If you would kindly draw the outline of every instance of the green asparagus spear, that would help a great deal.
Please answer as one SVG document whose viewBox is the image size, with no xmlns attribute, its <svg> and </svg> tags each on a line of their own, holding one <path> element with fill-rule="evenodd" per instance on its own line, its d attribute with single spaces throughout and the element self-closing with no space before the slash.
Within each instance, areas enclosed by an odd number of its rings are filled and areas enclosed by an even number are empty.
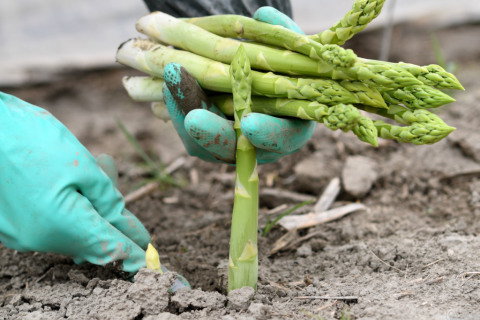
<svg viewBox="0 0 480 320">
<path fill-rule="evenodd" d="M 436 143 L 450 134 L 455 128 L 449 126 L 438 116 L 424 109 L 418 109 L 410 110 L 398 105 L 391 105 L 388 110 L 384 109 L 373 108 L 366 106 L 357 106 L 368 112 L 376 113 L 385 117 L 393 119 L 397 122 L 407 126 L 401 126 L 393 125 L 380 120 L 374 122 L 378 132 L 378 136 L 382 138 L 395 140 L 399 142 L 407 143 L 411 143 L 419 145 Z"/>
<path fill-rule="evenodd" d="M 342 45 L 356 34 L 365 29 L 368 24 L 379 15 L 384 4 L 385 0 L 356 0 L 353 5 L 352 8 L 342 19 L 329 29 L 312 36 L 310 38 L 322 44 L 335 44 Z"/>
<path fill-rule="evenodd" d="M 453 74 L 446 71 L 441 67 L 437 65 L 432 64 L 424 67 L 429 72 L 425 73 L 418 74 L 418 79 L 424 83 L 424 84 L 434 86 L 438 88 L 445 89 L 456 89 L 465 90 L 461 84 L 458 80 Z"/>
<path fill-rule="evenodd" d="M 145 77 L 123 77 L 123 84 L 129 95 L 134 101 L 162 101 L 163 97 L 162 93 L 163 79 L 149 77 L 143 76 Z M 339 84 L 355 96 L 357 101 L 362 104 L 383 108 L 388 108 L 382 96 L 378 90 L 374 88 L 357 81 L 341 81 Z"/>
<path fill-rule="evenodd" d="M 359 60 L 352 67 L 339 70 L 333 70 L 332 79 L 343 78 L 345 77 L 361 81 L 373 87 L 381 87 L 396 88 L 414 85 L 420 85 L 423 83 L 414 77 L 410 72 L 394 64 L 381 63 L 369 64 Z"/>
<path fill-rule="evenodd" d="M 130 97 L 135 101 L 162 101 L 163 97 L 162 93 L 163 79 L 144 76 L 138 76 L 136 77 L 124 77 L 122 81 L 125 88 Z M 355 96 L 360 103 L 381 108 L 388 108 L 380 93 L 377 89 L 366 85 L 358 81 L 341 81 L 339 84 Z"/>
<path fill-rule="evenodd" d="M 197 54 L 210 59 L 228 64 L 230 64 L 240 44 L 244 46 L 248 57 L 251 63 L 252 68 L 294 75 L 304 75 L 317 76 L 320 74 L 329 72 L 333 67 L 324 61 L 314 60 L 302 54 L 286 50 L 248 42 L 242 42 L 229 38 L 223 38 L 186 21 L 176 18 L 161 12 L 156 12 L 145 16 L 138 20 L 136 26 L 138 31 L 156 40 Z"/>
<path fill-rule="evenodd" d="M 377 132 L 373 124 L 372 120 L 364 116 L 352 105 L 339 104 L 331 107 L 314 101 L 300 100 L 290 99 L 270 98 L 258 96 L 252 96 L 252 112 L 262 113 L 276 116 L 289 117 L 294 117 L 306 120 L 312 120 L 322 123 L 332 130 L 352 131 L 363 141 L 371 144 L 377 146 Z M 214 95 L 209 98 L 224 114 L 229 115 L 233 113 L 232 99 L 231 95 Z"/>
<path fill-rule="evenodd" d="M 329 110 L 328 106 L 315 101 L 277 98 L 277 99 L 258 96 L 252 96 L 252 111 L 262 113 L 278 116 L 289 117 L 295 117 L 306 120 L 311 120 L 327 124 L 327 115 L 332 116 L 332 111 L 337 109 Z M 159 95 L 157 92 L 162 90 L 163 80 L 149 77 L 130 77 L 124 84 L 130 96 L 137 101 L 157 101 Z M 367 101 L 372 94 L 374 99 L 378 99 L 379 93 L 375 90 L 370 91 L 370 88 L 360 83 L 344 81 L 342 85 L 346 87 L 360 97 L 360 101 Z M 216 94 L 209 97 L 212 102 L 227 116 L 234 116 L 233 100 L 231 95 L 220 95 Z M 355 134 L 363 136 L 362 140 L 372 144 L 376 146 L 376 131 L 371 130 L 364 133 L 360 131 L 355 131 L 358 126 L 353 126 L 352 130 Z M 360 121 L 363 116 L 358 118 L 356 113 L 350 113 L 355 115 L 355 119 L 359 122 L 365 123 L 363 127 L 372 127 L 368 120 Z M 382 106 L 379 102 L 379 107 L 388 108 L 384 102 Z M 333 130 L 338 129 L 331 126 Z M 143 81 L 146 85 L 142 85 Z M 131 85 L 132 83 L 137 85 Z"/>
<path fill-rule="evenodd" d="M 411 109 L 426 108 L 435 108 L 455 101 L 455 99 L 446 94 L 441 91 L 426 85 L 419 85 L 415 86 L 409 86 L 392 90 L 386 89 L 379 89 L 385 101 L 390 104 L 402 104 Z"/>
<path fill-rule="evenodd" d="M 145 39 L 131 39 L 120 46 L 117 52 L 117 60 L 121 63 L 147 73 L 156 77 L 163 77 L 163 69 L 168 63 L 176 62 L 185 67 L 197 80 L 204 89 L 222 92 L 232 92 L 232 87 L 229 81 L 230 73 L 228 65 L 205 58 L 189 52 L 176 50 Z M 286 97 L 296 99 L 308 99 L 328 104 L 349 103 L 359 103 L 359 99 L 353 94 L 344 88 L 337 81 L 326 79 L 291 78 L 270 73 L 263 73 L 252 70 L 252 93 L 272 97 Z"/>
<path fill-rule="evenodd" d="M 216 15 L 204 17 L 187 19 L 187 21 L 213 33 L 221 36 L 233 38 L 248 39 L 267 44 L 286 48 L 286 49 L 301 53 L 313 59 L 324 61 L 333 66 L 346 68 L 352 65 L 356 61 L 356 56 L 352 50 L 343 48 L 336 45 L 323 45 L 305 36 L 278 25 L 273 25 L 238 15 Z"/>
<path fill-rule="evenodd" d="M 248 58 L 243 46 L 240 46 L 232 62 L 230 69 L 230 78 L 233 96 L 235 121 L 234 126 L 237 136 L 235 193 L 231 229 L 229 265 L 228 291 L 248 286 L 257 289 L 258 263 L 257 236 L 258 222 L 258 205 L 259 197 L 258 190 L 259 180 L 257 171 L 256 154 L 255 148 L 243 134 L 240 128 L 240 120 L 251 111 L 251 86 L 253 79 Z"/>
<path fill-rule="evenodd" d="M 339 51 L 338 47 L 334 45 L 325 45 L 319 49 L 312 43 L 320 44 L 294 32 L 279 26 L 274 26 L 248 18 L 234 15 L 218 15 L 205 17 L 188 19 L 187 21 L 215 34 L 226 37 L 239 38 L 247 37 L 246 38 L 273 45 L 285 47 L 285 48 L 302 53 L 316 59 L 320 56 L 330 55 L 334 61 L 342 61 L 342 57 L 346 57 L 350 56 L 350 51 Z M 356 59 L 349 59 L 350 63 L 342 63 L 328 62 L 337 67 L 327 70 L 324 66 L 316 76 L 336 79 L 359 80 L 374 86 L 382 86 L 395 88 L 412 85 L 418 85 L 423 83 L 407 71 L 393 64 L 383 64 L 379 62 L 375 64 L 367 64 Z M 327 50 L 324 48 L 332 48 Z M 324 53 L 320 53 L 323 49 Z"/>
<path fill-rule="evenodd" d="M 395 105 L 389 103 L 387 108 L 372 107 L 364 104 L 357 104 L 356 106 L 368 112 L 380 115 L 387 118 L 393 119 L 402 124 L 413 125 L 407 128 L 385 124 L 381 122 L 373 122 L 369 119 L 363 116 L 357 118 L 355 126 L 351 127 L 344 124 L 342 128 L 347 128 L 353 131 L 361 140 L 376 146 L 377 132 L 377 128 L 379 131 L 379 136 L 383 138 L 394 139 L 403 142 L 409 142 L 419 144 L 432 143 L 437 141 L 448 135 L 454 129 L 437 121 L 436 127 L 439 127 L 441 134 L 436 136 L 434 140 L 426 133 L 424 128 L 419 129 L 417 117 L 424 115 L 421 111 L 415 110 L 408 114 L 408 109 Z M 270 98 L 259 96 L 252 96 L 252 111 L 262 113 L 278 116 L 289 117 L 294 117 L 307 120 L 311 120 L 323 123 L 334 130 L 339 128 L 335 127 L 335 122 L 329 119 L 337 117 L 333 111 L 340 113 L 341 109 L 336 109 L 315 101 L 277 98 Z M 213 95 L 208 98 L 226 115 L 234 116 L 232 95 Z M 153 85 L 148 88 L 147 93 L 135 92 L 132 86 L 129 95 L 136 97 L 142 96 L 142 101 L 154 101 L 156 94 L 150 96 L 151 92 L 155 92 Z M 147 77 L 134 80 L 137 82 L 145 81 L 149 84 L 155 84 L 160 91 L 162 80 L 149 81 Z M 415 132 L 417 136 L 411 136 L 401 132 Z M 350 118 L 355 118 L 356 112 L 349 113 Z M 431 118 L 439 118 L 428 112 L 426 114 Z M 143 87 L 139 85 L 138 90 L 141 91 Z M 332 118 L 327 118 L 328 114 Z"/>
<path fill-rule="evenodd" d="M 352 93 L 356 95 L 360 103 L 381 108 L 388 108 L 381 93 L 374 87 L 365 84 L 365 83 L 358 81 L 347 81 L 346 80 L 339 82 L 343 87 Z"/>
<path fill-rule="evenodd" d="M 403 69 L 413 75 L 414 77 L 425 85 L 432 86 L 439 89 L 457 89 L 464 90 L 463 86 L 453 74 L 446 71 L 440 66 L 432 64 L 425 66 L 419 66 L 414 64 L 401 62 L 397 63 L 388 62 L 368 59 L 359 58 L 358 61 L 367 65 L 384 65 L 395 66 Z"/>
</svg>

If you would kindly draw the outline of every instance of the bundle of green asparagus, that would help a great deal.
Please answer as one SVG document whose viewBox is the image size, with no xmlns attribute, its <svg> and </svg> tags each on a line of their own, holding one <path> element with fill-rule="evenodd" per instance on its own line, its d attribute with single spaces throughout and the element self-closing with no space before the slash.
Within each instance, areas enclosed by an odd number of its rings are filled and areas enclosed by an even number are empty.
<svg viewBox="0 0 480 320">
<path fill-rule="evenodd" d="M 121 45 L 117 53 L 117 60 L 121 63 L 147 73 L 149 77 L 132 77 L 123 79 L 125 87 L 133 99 L 139 101 L 162 101 L 163 69 L 168 63 L 175 62 L 186 68 L 197 80 L 202 88 L 209 91 L 211 97 L 220 109 L 228 115 L 233 115 L 229 64 L 242 43 L 252 68 L 252 112 L 261 112 L 277 116 L 296 117 L 320 122 L 334 130 L 352 131 L 361 140 L 376 146 L 378 137 L 417 144 L 432 144 L 447 136 L 454 128 L 447 125 L 437 116 L 426 110 L 453 102 L 453 98 L 440 90 L 445 89 L 464 89 L 455 76 L 437 65 L 419 66 L 407 63 L 394 63 L 360 58 L 351 50 L 346 50 L 339 46 L 362 29 L 380 13 L 384 0 L 356 0 L 350 12 L 330 29 L 311 36 L 302 35 L 277 25 L 272 25 L 249 18 L 235 15 L 220 15 L 188 19 L 177 19 L 161 12 L 155 12 L 141 18 L 137 23 L 137 30 L 149 37 L 131 39 Z M 387 123 L 380 120 L 372 121 L 365 113 L 372 113 L 394 120 Z"/>
</svg>

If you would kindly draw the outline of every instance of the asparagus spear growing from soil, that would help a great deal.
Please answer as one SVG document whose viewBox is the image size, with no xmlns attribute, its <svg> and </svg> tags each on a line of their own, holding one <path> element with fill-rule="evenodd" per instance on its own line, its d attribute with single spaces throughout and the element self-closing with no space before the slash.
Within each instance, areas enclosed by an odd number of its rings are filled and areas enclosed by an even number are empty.
<svg viewBox="0 0 480 320">
<path fill-rule="evenodd" d="M 312 36 L 310 38 L 322 44 L 335 44 L 342 45 L 356 34 L 365 29 L 368 24 L 380 14 L 385 0 L 356 0 L 353 5 L 352 8 L 342 19 L 329 29 Z"/>
<path fill-rule="evenodd" d="M 236 171 L 234 205 L 231 228 L 228 291 L 248 286 L 257 289 L 258 263 L 257 234 L 258 224 L 258 186 L 259 180 L 257 172 L 256 153 L 255 148 L 242 133 L 240 127 L 240 120 L 251 111 L 251 86 L 253 78 L 250 68 L 249 61 L 244 48 L 240 46 L 232 62 L 230 70 L 230 80 L 232 85 L 235 121 L 234 126 L 237 135 L 236 158 Z"/>
<path fill-rule="evenodd" d="M 217 15 L 204 17 L 187 19 L 187 21 L 196 25 L 215 34 L 226 37 L 252 40 L 274 46 L 283 47 L 289 50 L 301 53 L 313 59 L 323 61 L 335 67 L 348 68 L 355 62 L 356 56 L 352 50 L 343 48 L 336 45 L 323 45 L 305 36 L 283 27 L 262 22 L 249 18 L 237 15 Z"/>
<path fill-rule="evenodd" d="M 162 77 L 164 68 L 167 64 L 175 62 L 185 67 L 197 80 L 203 89 L 224 92 L 232 92 L 232 86 L 229 80 L 230 75 L 229 66 L 197 55 L 189 52 L 176 50 L 145 39 L 131 39 L 120 46 L 117 52 L 117 60 L 123 64 L 157 77 Z M 344 88 L 335 80 L 321 79 L 292 78 L 271 73 L 263 73 L 252 70 L 252 93 L 272 97 L 286 97 L 296 99 L 306 99 L 313 100 L 323 103 L 359 103 L 359 99 L 353 94 Z"/>
<path fill-rule="evenodd" d="M 147 269 L 150 269 L 160 273 L 163 274 L 163 269 L 162 271 L 159 255 L 157 251 L 153 246 L 151 243 L 149 243 L 146 252 L 146 265 Z"/>
<path fill-rule="evenodd" d="M 146 264 L 146 268 L 162 274 L 169 271 L 169 270 L 160 263 L 159 255 L 157 251 L 151 243 L 149 243 L 146 251 L 145 260 Z M 181 275 L 177 274 L 177 277 L 172 285 L 169 289 L 169 292 L 173 293 L 180 289 L 186 288 L 191 289 L 191 286 L 187 280 Z"/>
</svg>

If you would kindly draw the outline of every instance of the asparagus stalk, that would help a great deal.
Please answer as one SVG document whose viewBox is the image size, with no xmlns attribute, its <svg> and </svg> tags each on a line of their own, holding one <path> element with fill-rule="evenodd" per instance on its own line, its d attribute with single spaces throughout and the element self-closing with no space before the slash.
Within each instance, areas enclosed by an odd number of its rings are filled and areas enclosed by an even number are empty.
<svg viewBox="0 0 480 320">
<path fill-rule="evenodd" d="M 202 57 L 192 53 L 173 49 L 145 39 L 131 39 L 121 45 L 117 52 L 117 60 L 121 63 L 142 71 L 156 77 L 162 77 L 164 68 L 168 63 L 177 62 L 188 70 L 204 89 L 222 92 L 232 92 L 232 87 L 229 81 L 230 73 L 228 65 Z M 326 79 L 291 78 L 270 73 L 263 73 L 252 70 L 252 93 L 272 97 L 314 100 L 326 104 L 351 103 L 359 103 L 359 99 L 353 94 L 344 88 L 337 81 Z"/>
<path fill-rule="evenodd" d="M 294 75 L 305 75 L 316 76 L 328 72 L 332 69 L 331 65 L 323 61 L 312 59 L 302 54 L 286 50 L 271 47 L 249 42 L 242 42 L 229 38 L 223 38 L 186 21 L 176 18 L 161 12 L 154 12 L 139 19 L 136 25 L 138 31 L 156 40 L 197 54 L 223 63 L 230 64 L 241 43 L 244 47 L 252 67 L 252 68 Z"/>
<path fill-rule="evenodd" d="M 372 120 L 364 116 L 352 105 L 339 104 L 334 106 L 329 106 L 313 101 L 260 97 L 262 96 L 252 96 L 252 112 L 262 113 L 276 116 L 293 117 L 306 120 L 310 120 L 322 123 L 330 129 L 335 130 L 340 129 L 345 132 L 352 131 L 357 135 L 359 139 L 372 145 L 377 146 L 377 133 Z M 232 113 L 233 107 L 233 101 L 231 95 L 218 95 L 210 97 L 211 101 L 224 113 L 228 115 Z"/>
<path fill-rule="evenodd" d="M 229 266 L 228 291 L 248 286 L 257 289 L 258 265 L 257 234 L 258 222 L 258 205 L 259 199 L 258 188 L 259 180 L 257 171 L 256 154 L 255 148 L 242 133 L 240 127 L 240 120 L 251 111 L 251 88 L 253 77 L 250 68 L 250 64 L 244 48 L 240 46 L 232 62 L 230 69 L 230 78 L 233 94 L 235 122 L 234 127 L 237 135 L 236 158 L 236 171 L 234 203 L 231 230 Z"/>
<path fill-rule="evenodd" d="M 456 100 L 443 92 L 429 86 L 423 85 L 419 85 L 417 86 L 410 86 L 392 90 L 384 89 L 380 89 L 384 100 L 390 104 L 402 104 L 411 109 L 426 108 L 435 108 L 455 101 Z"/>
<path fill-rule="evenodd" d="M 419 66 L 414 64 L 401 62 L 396 63 L 381 61 L 359 58 L 358 61 L 367 65 L 382 65 L 395 66 L 403 69 L 411 74 L 418 80 L 425 85 L 432 86 L 439 89 L 457 89 L 464 90 L 463 86 L 453 74 L 446 71 L 440 66 L 433 64 L 425 66 Z"/>
<path fill-rule="evenodd" d="M 381 108 L 388 108 L 381 93 L 376 88 L 359 81 L 349 81 L 345 80 L 340 82 L 341 85 L 352 93 L 356 95 L 360 103 Z"/>
<path fill-rule="evenodd" d="M 353 5 L 352 8 L 342 19 L 329 29 L 312 36 L 310 38 L 322 44 L 335 44 L 342 45 L 356 34 L 365 29 L 368 24 L 380 14 L 385 0 L 356 0 Z"/>
<path fill-rule="evenodd" d="M 296 33 L 280 26 L 274 26 L 244 17 L 232 15 L 219 15 L 205 17 L 188 19 L 187 21 L 220 36 L 238 38 L 246 37 L 246 38 L 277 46 L 282 46 L 288 49 L 302 53 L 315 59 L 315 55 L 307 54 L 307 48 L 312 45 L 313 40 L 307 41 L 308 37 Z M 375 63 L 365 63 L 366 59 L 355 58 L 349 64 L 341 63 L 331 63 L 336 66 L 328 71 L 324 68 L 315 76 L 336 79 L 359 80 L 374 86 L 384 86 L 394 88 L 413 85 L 418 85 L 423 83 L 406 70 L 394 64 L 385 64 L 381 62 Z M 332 54 L 335 59 L 350 54 L 350 50 L 338 52 L 334 50 Z M 298 47 L 302 48 L 303 52 L 297 49 Z M 334 46 L 332 45 L 326 45 L 323 47 Z"/>
<path fill-rule="evenodd" d="M 398 87 L 422 83 L 409 74 L 407 69 L 398 67 L 394 64 L 383 65 L 383 61 L 380 67 L 368 64 L 357 64 L 349 70 L 334 70 L 332 66 L 322 61 L 312 59 L 304 55 L 287 50 L 283 50 L 253 43 L 242 42 L 253 68 L 295 75 L 303 75 L 339 79 L 357 79 L 368 80 L 371 84 Z M 241 42 L 228 38 L 224 38 L 214 34 L 195 25 L 173 17 L 161 12 L 155 12 L 139 19 L 136 26 L 138 31 L 163 43 L 169 44 L 211 59 L 217 61 L 230 64 L 235 53 Z"/>
<path fill-rule="evenodd" d="M 437 135 L 432 140 L 430 131 L 419 127 L 416 117 L 424 115 L 421 111 L 413 111 L 413 113 L 407 113 L 408 109 L 389 103 L 386 109 L 373 107 L 363 104 L 356 104 L 360 109 L 392 119 L 402 124 L 414 124 L 408 128 L 391 125 L 380 122 L 373 122 L 365 116 L 356 117 L 356 112 L 342 113 L 348 116 L 347 120 L 351 123 L 356 119 L 355 127 L 345 124 L 336 126 L 332 119 L 341 113 L 341 109 L 333 108 L 315 101 L 264 97 L 260 96 L 252 96 L 252 111 L 276 116 L 291 117 L 316 121 L 324 124 L 332 130 L 348 128 L 344 131 L 352 130 L 361 140 L 377 146 L 377 130 L 380 137 L 405 142 L 409 142 L 417 144 L 433 143 L 448 135 L 454 128 L 447 126 L 442 122 L 434 121 L 434 125 L 430 125 L 431 130 L 435 127 L 441 134 Z M 234 116 L 232 95 L 211 95 L 210 99 L 226 116 Z M 142 101 L 154 101 L 155 93 L 149 97 L 149 93 L 135 92 L 130 86 L 132 96 L 142 96 Z M 163 81 L 159 79 L 154 82 L 148 80 L 146 76 L 134 81 L 139 82 L 145 80 L 148 84 L 155 83 L 159 91 Z M 421 119 L 439 118 L 428 112 L 429 117 Z M 154 86 L 148 88 L 148 92 L 155 92 Z M 143 86 L 139 86 L 136 90 L 142 90 Z M 416 133 L 413 136 L 404 132 Z"/>
<path fill-rule="evenodd" d="M 187 21 L 213 33 L 221 36 L 233 38 L 248 39 L 298 52 L 310 57 L 312 59 L 324 61 L 333 66 L 346 68 L 352 65 L 356 61 L 356 56 L 352 50 L 343 48 L 336 45 L 323 45 L 305 36 L 278 25 L 273 25 L 238 15 L 217 15 L 204 17 L 187 19 Z"/>
<path fill-rule="evenodd" d="M 432 63 L 431 65 L 425 66 L 425 69 L 429 72 L 423 73 L 417 75 L 418 79 L 424 83 L 424 84 L 434 86 L 438 88 L 447 89 L 456 89 L 465 90 L 461 84 L 458 80 L 453 74 L 446 71 L 441 67 Z"/>
<path fill-rule="evenodd" d="M 380 63 L 369 64 L 359 60 L 353 66 L 349 68 L 332 71 L 332 79 L 343 78 L 359 80 L 371 86 L 378 87 L 396 88 L 414 85 L 420 85 L 423 83 L 414 77 L 410 72 L 394 64 Z"/>
<path fill-rule="evenodd" d="M 162 88 L 164 82 L 163 79 L 148 77 L 124 77 L 123 84 L 129 95 L 133 100 L 142 102 L 147 101 L 163 101 Z M 362 104 L 383 108 L 388 108 L 381 94 L 377 89 L 357 81 L 341 81 L 339 84 L 355 96 L 357 101 Z"/>
<path fill-rule="evenodd" d="M 122 83 L 127 92 L 127 93 L 132 100 L 140 102 L 150 102 L 163 101 L 163 96 L 162 89 L 164 81 L 162 79 L 145 76 L 137 76 L 133 77 L 129 76 L 122 77 Z"/>
<path fill-rule="evenodd" d="M 401 126 L 393 125 L 380 120 L 375 121 L 374 124 L 377 129 L 379 138 L 390 139 L 405 143 L 411 143 L 419 145 L 436 143 L 450 134 L 455 128 L 449 126 L 438 116 L 424 109 L 420 109 L 410 110 L 398 105 L 391 105 L 388 110 L 373 108 L 366 106 L 357 106 L 368 112 L 376 113 L 385 117 L 393 119 L 397 122 L 407 126 Z"/>
</svg>

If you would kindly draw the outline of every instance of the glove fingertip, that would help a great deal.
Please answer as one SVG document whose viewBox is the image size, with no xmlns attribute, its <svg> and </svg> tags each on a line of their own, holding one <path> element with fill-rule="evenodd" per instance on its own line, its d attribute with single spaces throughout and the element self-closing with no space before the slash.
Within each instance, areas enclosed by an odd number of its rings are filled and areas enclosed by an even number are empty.
<svg viewBox="0 0 480 320">
<path fill-rule="evenodd" d="M 268 6 L 264 6 L 259 8 L 255 13 L 253 17 L 255 20 L 267 23 L 274 25 L 279 25 L 295 32 L 303 35 L 305 34 L 292 19 L 283 13 L 276 9 L 272 7 Z"/>
<path fill-rule="evenodd" d="M 181 81 L 181 73 L 180 75 L 181 65 L 179 64 L 174 62 L 167 64 L 164 68 L 164 75 L 165 83 L 167 84 L 169 88 L 173 85 L 178 85 Z"/>
<path fill-rule="evenodd" d="M 288 154 L 297 149 L 304 146 L 313 133 L 316 123 L 312 121 L 308 121 L 297 119 L 290 119 L 280 118 L 264 114 L 256 113 L 249 113 L 241 120 L 241 130 L 254 146 L 260 149 L 282 154 Z"/>
<path fill-rule="evenodd" d="M 200 109 L 190 111 L 185 120 L 185 128 L 187 132 L 199 145 L 212 154 L 215 158 L 233 164 L 235 157 L 236 136 L 231 122 L 209 111 Z"/>
</svg>

